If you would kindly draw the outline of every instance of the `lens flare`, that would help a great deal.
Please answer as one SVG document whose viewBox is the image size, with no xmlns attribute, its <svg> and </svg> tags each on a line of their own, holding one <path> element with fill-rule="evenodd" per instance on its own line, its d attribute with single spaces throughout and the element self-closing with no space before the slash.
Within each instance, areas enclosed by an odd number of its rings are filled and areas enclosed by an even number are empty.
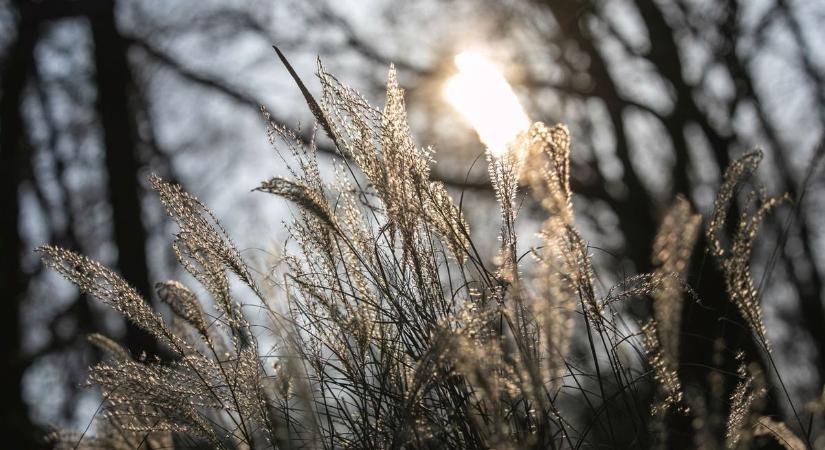
<svg viewBox="0 0 825 450">
<path fill-rule="evenodd" d="M 519 133 L 528 129 L 530 125 L 530 121 L 509 84 L 497 66 L 480 54 L 473 52 L 462 52 L 455 57 L 455 63 L 459 72 L 448 80 L 444 89 L 444 95 L 448 101 L 478 133 L 480 139 L 494 156 L 502 156 L 507 150 L 509 145 Z"/>
</svg>

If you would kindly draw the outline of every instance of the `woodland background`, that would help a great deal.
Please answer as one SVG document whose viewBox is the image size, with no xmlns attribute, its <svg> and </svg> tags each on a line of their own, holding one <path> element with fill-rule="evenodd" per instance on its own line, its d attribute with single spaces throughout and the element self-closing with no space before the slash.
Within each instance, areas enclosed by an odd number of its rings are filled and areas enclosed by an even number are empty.
<svg viewBox="0 0 825 450">
<path fill-rule="evenodd" d="M 760 146 L 767 155 L 758 177 L 774 193 L 786 191 L 801 202 L 780 210 L 766 225 L 754 269 L 776 355 L 794 397 L 804 401 L 820 394 L 825 376 L 825 334 L 822 175 L 812 164 L 825 128 L 825 4 L 815 0 L 593 0 L 575 0 L 267 1 L 1 0 L 0 5 L 0 193 L 2 200 L 0 344 L 3 436 L 18 436 L 20 448 L 35 448 L 32 439 L 54 424 L 84 429 L 100 402 L 95 390 L 82 387 L 88 365 L 100 357 L 84 340 L 93 331 L 118 337 L 134 353 L 152 349 L 153 341 L 42 268 L 32 249 L 46 242 L 61 245 L 107 263 L 148 296 L 153 281 L 176 277 L 175 261 L 166 243 L 171 229 L 147 183 L 150 172 L 178 182 L 212 206 L 249 259 L 263 258 L 282 241 L 281 223 L 289 212 L 248 191 L 283 168 L 267 143 L 259 108 L 264 104 L 277 122 L 301 127 L 306 138 L 313 133 L 311 115 L 270 46 L 277 42 L 311 86 L 317 55 L 330 71 L 380 105 L 388 64 L 395 63 L 407 95 L 411 126 L 420 144 L 433 144 L 438 162 L 433 173 L 456 193 L 465 192 L 468 217 L 478 233 L 497 227 L 489 213 L 493 194 L 482 163 L 472 164 L 484 148 L 441 97 L 441 85 L 450 74 L 453 54 L 466 48 L 481 48 L 501 64 L 533 120 L 567 123 L 573 137 L 573 185 L 579 222 L 601 268 L 616 277 L 649 269 L 652 237 L 663 212 L 677 193 L 684 193 L 701 213 L 709 212 L 723 167 L 747 150 Z M 705 304 L 686 308 L 683 333 L 697 338 L 682 350 L 680 374 L 688 386 L 708 383 L 705 365 L 715 345 L 737 348 L 753 345 L 735 310 L 726 303 L 723 283 L 713 263 L 700 255 L 689 277 Z M 700 338 L 723 329 L 724 343 Z M 539 211 L 526 203 L 523 218 Z"/>
</svg>

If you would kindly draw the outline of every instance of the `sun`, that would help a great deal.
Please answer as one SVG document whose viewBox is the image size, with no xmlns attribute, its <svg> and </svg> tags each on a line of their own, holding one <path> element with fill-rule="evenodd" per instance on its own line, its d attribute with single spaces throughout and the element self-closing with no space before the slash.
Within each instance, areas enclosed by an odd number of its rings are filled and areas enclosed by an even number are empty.
<svg viewBox="0 0 825 450">
<path fill-rule="evenodd" d="M 444 95 L 448 101 L 476 131 L 480 139 L 494 156 L 500 156 L 508 150 L 509 145 L 519 133 L 528 129 L 530 125 L 530 121 L 518 99 L 499 68 L 492 62 L 479 53 L 471 51 L 459 53 L 454 59 L 458 72 L 447 81 L 444 88 Z"/>
</svg>

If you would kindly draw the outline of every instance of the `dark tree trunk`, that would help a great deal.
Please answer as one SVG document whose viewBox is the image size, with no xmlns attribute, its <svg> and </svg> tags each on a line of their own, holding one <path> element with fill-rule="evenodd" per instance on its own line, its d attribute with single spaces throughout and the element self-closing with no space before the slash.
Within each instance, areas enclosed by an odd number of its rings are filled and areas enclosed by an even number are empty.
<svg viewBox="0 0 825 450">
<path fill-rule="evenodd" d="M 142 220 L 141 189 L 139 179 L 139 165 L 137 151 L 137 132 L 134 118 L 131 112 L 130 90 L 133 82 L 127 58 L 127 44 L 117 28 L 114 10 L 114 1 L 101 1 L 102 6 L 99 11 L 89 16 L 94 44 L 94 53 L 98 91 L 97 106 L 103 131 L 108 182 L 114 237 L 119 252 L 117 266 L 122 275 L 148 300 L 151 290 L 148 273 L 146 246 L 147 233 Z M 127 345 L 133 353 L 145 352 L 156 355 L 156 342 L 145 332 L 130 325 L 127 334 Z"/>
<path fill-rule="evenodd" d="M 2 335 L 0 346 L 5 367 L 0 372 L 0 387 L 5 391 L 0 423 L 4 429 L 2 433 L 4 444 L 10 448 L 36 449 L 45 447 L 41 431 L 29 420 L 28 408 L 23 399 L 21 381 L 28 363 L 21 353 L 20 303 L 24 300 L 28 283 L 27 276 L 23 271 L 21 265 L 22 244 L 20 230 L 20 209 L 19 188 L 25 163 L 24 146 L 25 133 L 21 112 L 22 94 L 33 64 L 33 52 L 37 36 L 37 26 L 23 16 L 19 23 L 19 33 L 4 62 L 0 108 L 0 193 L 2 199 L 2 236 L 0 240 L 0 276 L 2 280 L 0 291 L 4 297 L 3 311 L 0 315 L 0 327 Z"/>
</svg>

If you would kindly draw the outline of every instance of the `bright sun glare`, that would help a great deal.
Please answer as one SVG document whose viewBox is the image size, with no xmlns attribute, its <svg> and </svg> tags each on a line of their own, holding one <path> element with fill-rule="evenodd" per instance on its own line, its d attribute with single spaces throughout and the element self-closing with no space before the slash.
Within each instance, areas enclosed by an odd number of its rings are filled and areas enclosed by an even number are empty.
<svg viewBox="0 0 825 450">
<path fill-rule="evenodd" d="M 480 54 L 468 51 L 458 54 L 454 60 L 459 72 L 447 81 L 444 92 L 448 101 L 478 133 L 480 139 L 494 156 L 500 156 L 506 151 L 510 142 L 514 140 L 519 133 L 529 128 L 530 122 L 512 89 L 497 66 Z"/>
</svg>

